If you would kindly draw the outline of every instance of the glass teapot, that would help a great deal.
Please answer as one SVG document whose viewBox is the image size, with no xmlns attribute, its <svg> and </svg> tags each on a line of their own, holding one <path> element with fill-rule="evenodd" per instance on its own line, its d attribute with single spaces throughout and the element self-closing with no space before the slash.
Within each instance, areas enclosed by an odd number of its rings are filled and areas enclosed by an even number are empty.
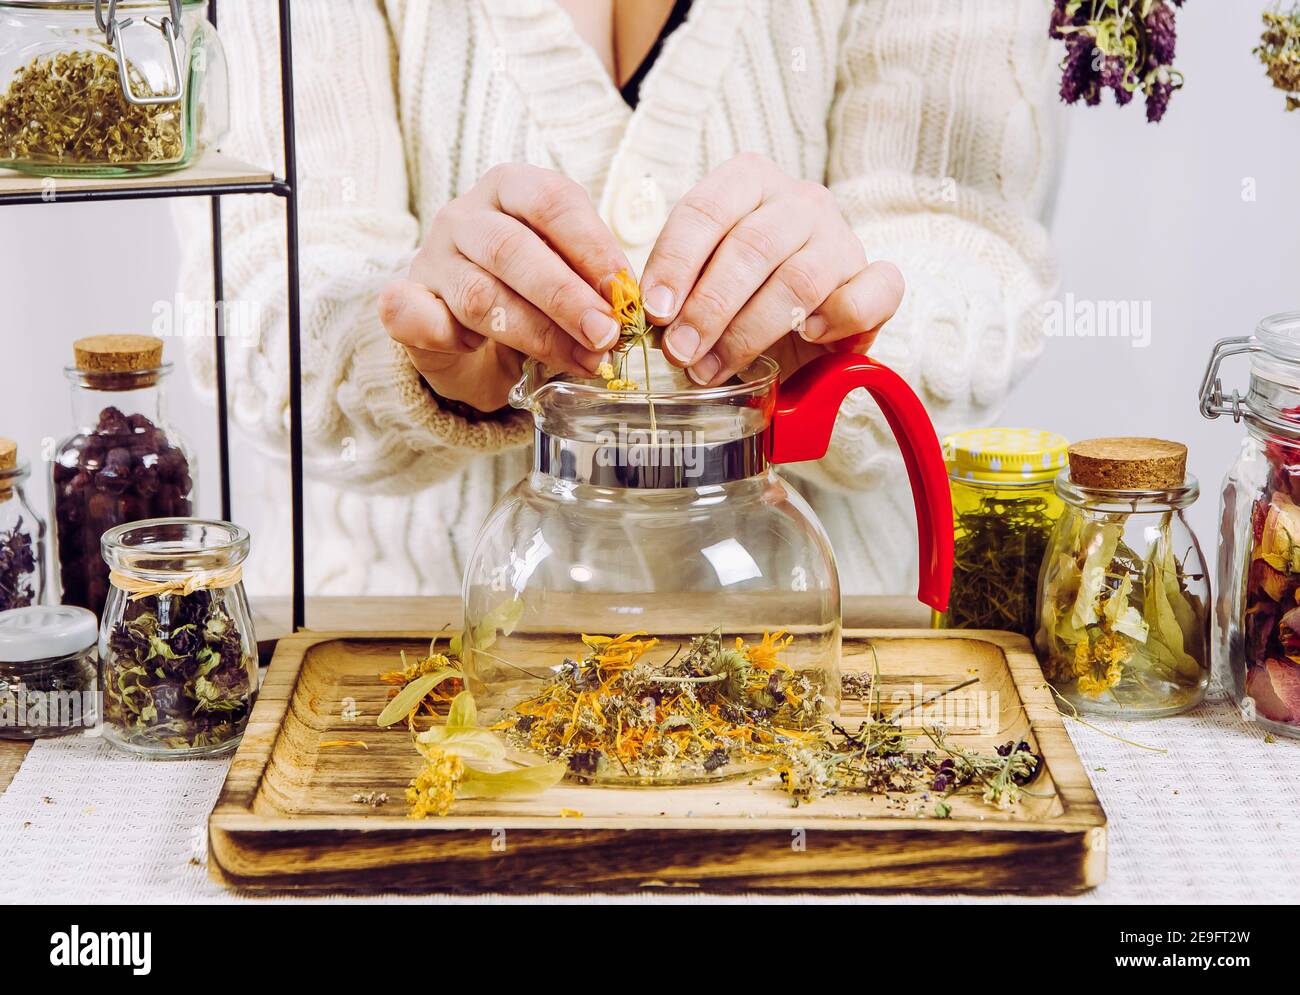
<svg viewBox="0 0 1300 995">
<path fill-rule="evenodd" d="M 763 356 L 724 386 L 704 389 L 690 383 L 656 351 L 646 378 L 654 390 L 613 391 L 602 381 L 553 376 L 532 360 L 510 396 L 512 406 L 531 412 L 536 426 L 533 470 L 500 500 L 482 527 L 464 574 L 462 660 L 480 706 L 505 728 L 514 716 L 511 709 L 592 653 L 602 637 L 636 633 L 643 637 L 638 664 L 665 667 L 699 639 L 716 639 L 719 655 L 730 646 L 779 644 L 782 672 L 806 677 L 804 710 L 781 721 L 801 727 L 824 721 L 839 710 L 841 600 L 836 564 L 826 533 L 811 508 L 778 472 L 780 464 L 819 459 L 825 454 L 840 404 L 851 389 L 866 388 L 878 402 L 899 441 L 916 503 L 920 548 L 920 600 L 941 611 L 946 606 L 953 546 L 950 494 L 940 446 L 921 401 L 896 373 L 857 354 L 824 354 L 780 384 L 777 363 Z M 672 782 L 707 779 L 709 770 L 679 770 Z"/>
</svg>

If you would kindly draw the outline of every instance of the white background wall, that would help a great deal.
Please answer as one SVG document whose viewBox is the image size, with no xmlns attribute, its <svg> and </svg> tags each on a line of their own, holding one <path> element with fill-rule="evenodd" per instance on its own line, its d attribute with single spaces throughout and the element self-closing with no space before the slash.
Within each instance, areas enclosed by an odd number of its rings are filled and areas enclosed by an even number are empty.
<svg viewBox="0 0 1300 995">
<path fill-rule="evenodd" d="M 1231 460 L 1242 430 L 1225 421 L 1205 422 L 1197 413 L 1195 393 L 1211 343 L 1218 337 L 1249 333 L 1262 315 L 1300 307 L 1300 113 L 1284 114 L 1282 96 L 1270 89 L 1250 51 L 1258 36 L 1261 0 L 1193 1 L 1179 13 L 1179 64 L 1189 80 L 1160 126 L 1146 125 L 1140 101 L 1121 111 L 1112 106 L 1068 111 L 1069 135 L 1053 232 L 1060 253 L 1061 291 L 1081 300 L 1150 302 L 1151 342 L 1136 349 L 1131 339 L 1052 338 L 1032 378 L 1017 387 L 1003 422 L 1057 429 L 1073 439 L 1110 434 L 1146 434 L 1182 440 L 1191 446 L 1191 466 L 1207 489 L 1192 518 L 1203 543 L 1212 544 L 1218 481 Z M 165 204 L 134 203 L 0 208 L 0 434 L 16 437 L 25 454 L 38 454 L 42 438 L 64 434 L 70 426 L 66 386 L 59 371 L 71 358 L 71 341 L 84 334 L 148 330 L 155 301 L 172 298 L 178 245 Z M 170 404 L 173 420 L 198 451 L 203 481 L 200 511 L 218 513 L 214 419 L 211 409 L 191 398 L 183 369 L 174 380 Z M 40 472 L 31 491 L 40 508 L 47 499 Z M 1229 369 L 1229 383 L 1244 383 L 1245 369 Z M 182 237 L 207 240 L 207 226 Z"/>
</svg>

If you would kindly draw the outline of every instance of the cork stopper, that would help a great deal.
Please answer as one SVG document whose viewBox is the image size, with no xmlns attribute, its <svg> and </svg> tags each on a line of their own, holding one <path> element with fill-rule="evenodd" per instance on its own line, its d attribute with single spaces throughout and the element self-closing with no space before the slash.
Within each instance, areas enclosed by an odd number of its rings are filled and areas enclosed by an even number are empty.
<svg viewBox="0 0 1300 995">
<path fill-rule="evenodd" d="M 85 337 L 74 342 L 75 365 L 78 369 L 87 372 L 121 373 L 157 369 L 162 363 L 163 341 L 153 336 L 130 334 L 110 334 Z"/>
<path fill-rule="evenodd" d="M 1071 445 L 1068 450 L 1071 482 L 1084 487 L 1105 490 L 1165 490 L 1179 487 L 1185 482 L 1187 447 L 1181 443 L 1153 438 L 1121 438 L 1088 439 Z"/>
</svg>

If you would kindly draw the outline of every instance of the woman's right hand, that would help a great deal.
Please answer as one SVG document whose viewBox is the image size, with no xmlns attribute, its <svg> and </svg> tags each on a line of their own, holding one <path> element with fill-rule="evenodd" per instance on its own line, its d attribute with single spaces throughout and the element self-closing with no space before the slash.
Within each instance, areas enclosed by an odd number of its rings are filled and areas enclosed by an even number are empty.
<svg viewBox="0 0 1300 995">
<path fill-rule="evenodd" d="M 510 387 L 518 380 L 526 356 L 572 373 L 592 375 L 620 334 L 610 306 L 598 290 L 629 263 L 581 186 L 557 172 L 525 164 L 501 164 L 489 169 L 474 187 L 439 210 L 406 278 L 385 285 L 379 300 L 380 318 L 390 336 L 404 347 L 414 365 L 437 394 L 489 413 L 505 406 Z"/>
</svg>

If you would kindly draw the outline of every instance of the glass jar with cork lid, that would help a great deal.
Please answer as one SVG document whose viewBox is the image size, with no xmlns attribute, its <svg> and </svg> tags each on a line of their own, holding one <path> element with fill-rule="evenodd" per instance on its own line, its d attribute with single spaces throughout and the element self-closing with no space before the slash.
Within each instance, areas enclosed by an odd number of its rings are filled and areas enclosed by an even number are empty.
<svg viewBox="0 0 1300 995">
<path fill-rule="evenodd" d="M 0 611 L 27 607 L 42 603 L 45 575 L 44 556 L 45 523 L 29 504 L 24 493 L 24 484 L 29 474 L 28 462 L 19 460 L 17 443 L 0 437 Z"/>
<path fill-rule="evenodd" d="M 100 553 L 101 535 L 115 526 L 143 519 L 190 515 L 195 484 L 195 466 L 190 450 L 165 421 L 163 384 L 172 367 L 162 360 L 163 340 L 145 335 L 102 335 L 79 339 L 74 345 L 74 364 L 64 371 L 71 383 L 75 431 L 57 446 L 51 467 L 55 560 L 61 601 L 101 613 L 109 590 L 108 569 Z"/>
<path fill-rule="evenodd" d="M 1184 712 L 1201 701 L 1209 681 L 1209 579 L 1200 547 L 1183 514 L 1199 495 L 1198 483 L 1186 470 L 1187 448 L 1180 443 L 1148 438 L 1104 438 L 1075 443 L 1068 450 L 1069 467 L 1058 476 L 1055 487 L 1065 506 L 1045 554 L 1039 588 L 1039 624 L 1036 642 L 1046 675 L 1058 693 L 1081 712 L 1128 718 L 1151 718 Z"/>
</svg>

